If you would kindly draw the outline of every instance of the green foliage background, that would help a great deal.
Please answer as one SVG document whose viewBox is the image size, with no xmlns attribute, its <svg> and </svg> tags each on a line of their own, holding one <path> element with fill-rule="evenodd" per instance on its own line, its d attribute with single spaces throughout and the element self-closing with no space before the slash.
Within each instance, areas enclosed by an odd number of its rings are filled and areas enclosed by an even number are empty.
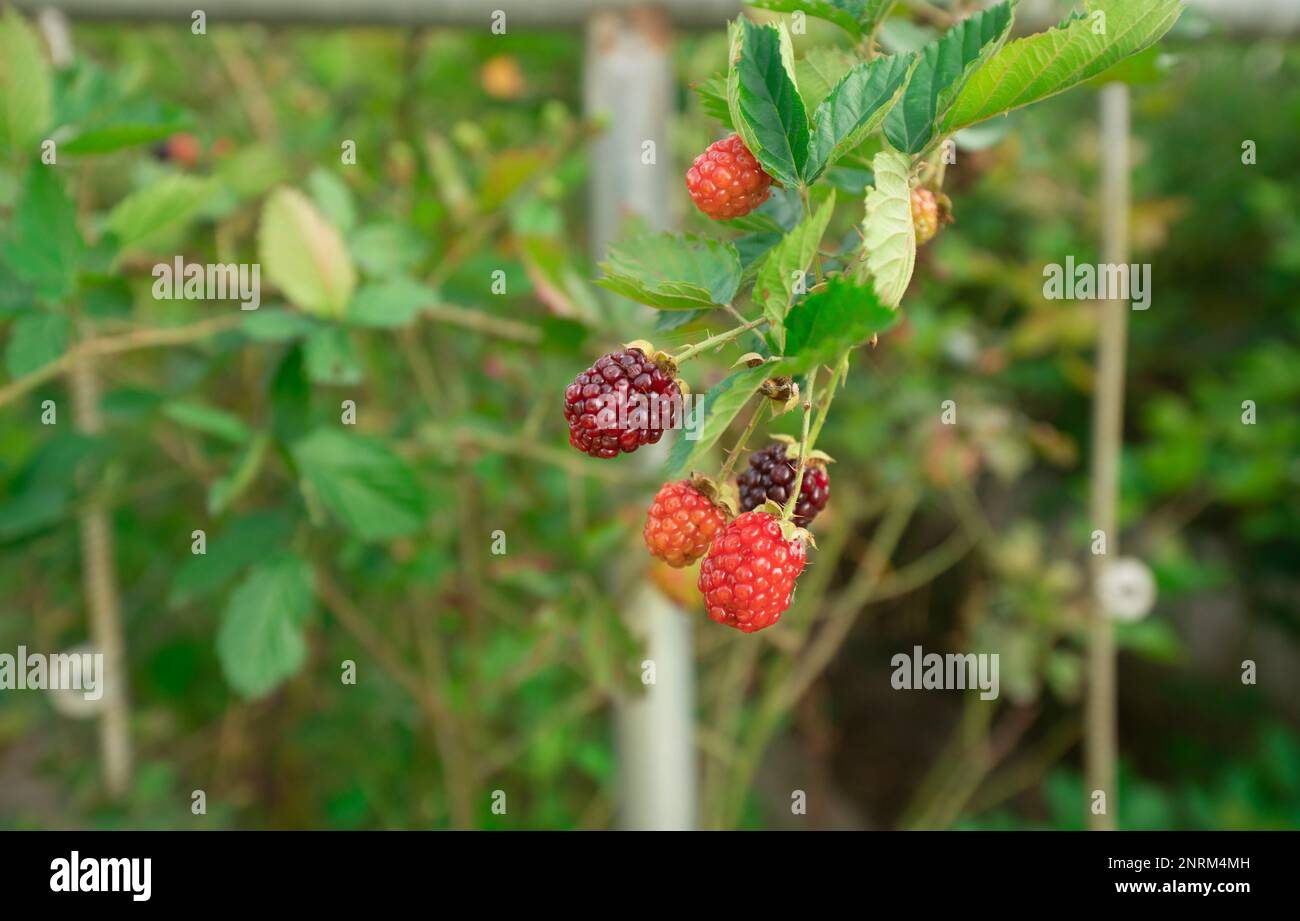
<svg viewBox="0 0 1300 921">
<path fill-rule="evenodd" d="M 56 122 L 74 125 L 56 167 L 67 197 L 20 158 L 0 167 L 0 328 L 7 382 L 38 369 L 77 341 L 229 315 L 234 305 L 153 300 L 149 267 L 180 252 L 190 261 L 257 261 L 259 214 L 275 186 L 295 186 L 336 229 L 358 279 L 345 316 L 303 314 L 271 295 L 247 320 L 179 348 L 140 350 L 101 360 L 105 432 L 78 434 L 64 382 L 54 378 L 0 408 L 0 651 L 67 648 L 87 637 L 78 513 L 98 503 L 111 512 L 127 639 L 137 772 L 124 802 L 103 797 L 93 725 L 57 715 L 45 694 L 3 692 L 0 711 L 0 824 L 9 827 L 604 827 L 612 822 L 616 784 L 610 701 L 634 690 L 640 654 L 618 615 L 619 600 L 641 573 L 640 520 L 657 472 L 584 459 L 565 446 L 560 391 L 608 346 L 644 336 L 667 348 L 703 338 L 702 320 L 656 331 L 642 312 L 587 282 L 584 138 L 598 127 L 579 121 L 581 37 L 562 33 L 213 28 L 209 41 L 178 27 L 125 28 L 76 26 L 77 64 L 53 78 Z M 902 324 L 862 351 L 819 445 L 834 457 L 832 507 L 783 637 L 740 638 L 697 618 L 706 825 L 779 826 L 793 785 L 848 804 L 810 817 L 818 824 L 989 827 L 1082 824 L 1077 748 L 1093 306 L 1042 298 L 1042 266 L 1065 258 L 1097 262 L 1095 94 L 1087 88 L 979 128 L 947 176 L 958 222 L 920 253 Z M 1208 41 L 1143 54 L 1125 72 L 1134 85 L 1134 260 L 1154 265 L 1153 307 L 1131 316 L 1121 543 L 1155 569 L 1161 597 L 1150 619 L 1121 631 L 1121 825 L 1141 827 L 1300 827 L 1298 560 L 1300 556 L 1300 304 L 1300 190 L 1289 171 L 1300 156 L 1300 62 L 1289 44 Z M 1002 650 L 1004 707 L 981 717 L 957 695 L 905 695 L 888 690 L 890 655 L 910 647 Z M 666 157 L 678 173 L 719 131 L 690 84 L 711 79 L 728 53 L 721 30 L 676 44 L 681 107 Z M 193 170 L 150 156 L 148 143 L 191 130 L 205 151 Z M 856 151 L 828 173 L 841 197 L 858 199 L 870 178 L 870 152 Z M 818 620 L 854 624 L 826 664 L 803 679 Z M 862 596 L 868 547 L 896 527 L 891 577 Z M 698 392 L 724 377 L 743 343 L 689 371 Z M 995 764 L 959 744 L 963 727 L 1006 750 Z M 814 23 L 799 50 L 833 53 L 835 30 Z M 677 190 L 682 229 L 716 233 Z M 929 36 L 903 23 L 885 34 L 901 50 Z M 956 433 L 936 421 L 946 399 L 961 407 Z M 343 399 L 357 401 L 357 432 L 338 426 Z M 339 138 L 356 140 L 358 165 L 339 166 Z M 1243 658 L 1260 662 L 1260 686 L 1240 685 Z M 840 218 L 827 236 L 855 246 L 855 230 Z M 778 193 L 763 212 L 777 222 L 793 203 Z M 57 401 L 59 424 L 40 425 L 42 399 Z M 509 791 L 509 814 L 491 814 L 492 790 Z M 358 662 L 357 686 L 338 682 L 342 660 Z M 202 788 L 210 814 L 192 816 L 189 791 Z M 208 555 L 190 555 L 193 529 L 207 530 Z M 1258 403 L 1258 425 L 1240 424 L 1243 399 Z M 1259 164 L 1241 164 L 1242 140 L 1258 144 Z M 495 530 L 506 533 L 507 554 L 489 553 Z"/>
</svg>

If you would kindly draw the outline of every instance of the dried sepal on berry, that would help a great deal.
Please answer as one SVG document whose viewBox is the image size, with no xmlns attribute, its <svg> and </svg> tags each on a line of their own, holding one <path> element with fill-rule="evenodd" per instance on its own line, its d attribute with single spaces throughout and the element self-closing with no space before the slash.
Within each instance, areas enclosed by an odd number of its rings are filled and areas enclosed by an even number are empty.
<svg viewBox="0 0 1300 921">
<path fill-rule="evenodd" d="M 738 514 L 738 496 L 733 483 L 720 484 L 710 477 L 699 472 L 692 472 L 688 481 L 693 488 L 725 511 L 729 520 Z"/>
</svg>

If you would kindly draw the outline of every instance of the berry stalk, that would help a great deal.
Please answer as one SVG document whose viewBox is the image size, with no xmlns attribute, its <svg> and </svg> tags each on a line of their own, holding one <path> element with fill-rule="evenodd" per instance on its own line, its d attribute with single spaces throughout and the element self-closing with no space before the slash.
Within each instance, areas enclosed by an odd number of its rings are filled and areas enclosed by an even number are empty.
<svg viewBox="0 0 1300 921">
<path fill-rule="evenodd" d="M 673 357 L 673 361 L 679 364 L 694 357 L 702 352 L 723 344 L 737 337 L 745 332 L 768 322 L 768 318 L 764 317 L 746 323 L 727 331 L 712 336 L 695 345 L 687 348 Z"/>
<path fill-rule="evenodd" d="M 810 418 L 814 392 L 814 387 L 819 368 L 815 367 L 808 375 L 804 404 L 802 437 L 799 448 L 799 455 L 793 487 L 781 517 L 786 520 L 792 520 L 801 492 L 806 466 L 807 457 L 812 448 L 810 441 Z"/>
<path fill-rule="evenodd" d="M 723 466 L 718 476 L 718 483 L 725 483 L 733 471 L 737 460 L 756 429 L 766 403 L 760 402 L 750 419 L 738 442 L 726 458 Z"/>
</svg>

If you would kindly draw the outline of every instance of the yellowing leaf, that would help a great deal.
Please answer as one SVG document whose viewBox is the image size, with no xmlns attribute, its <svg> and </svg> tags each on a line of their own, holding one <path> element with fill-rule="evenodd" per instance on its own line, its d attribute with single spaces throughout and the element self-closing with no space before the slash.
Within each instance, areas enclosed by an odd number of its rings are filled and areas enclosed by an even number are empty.
<svg viewBox="0 0 1300 921">
<path fill-rule="evenodd" d="M 289 188 L 281 188 L 273 192 L 264 205 L 258 235 L 260 260 L 263 272 L 270 282 L 282 291 L 290 302 L 307 313 L 336 318 L 343 315 L 351 299 L 356 283 L 356 274 L 350 256 L 338 232 L 300 192 Z"/>
</svg>

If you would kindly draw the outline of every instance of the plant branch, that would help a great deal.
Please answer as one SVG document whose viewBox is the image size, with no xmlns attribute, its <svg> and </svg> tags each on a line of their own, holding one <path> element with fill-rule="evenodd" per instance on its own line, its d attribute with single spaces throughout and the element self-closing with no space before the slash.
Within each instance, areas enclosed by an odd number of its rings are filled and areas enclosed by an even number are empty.
<svg viewBox="0 0 1300 921">
<path fill-rule="evenodd" d="M 87 359 L 142 349 L 190 344 L 235 327 L 243 320 L 239 315 L 228 315 L 201 321 L 183 326 L 139 329 L 124 334 L 84 340 L 54 361 L 22 377 L 15 379 L 0 389 L 0 406 L 6 405 L 47 381 L 63 374 Z"/>
<path fill-rule="evenodd" d="M 763 317 L 711 336 L 701 342 L 687 348 L 673 357 L 674 361 L 679 364 L 684 362 L 703 352 L 720 346 L 736 338 L 745 332 L 768 322 L 768 318 Z"/>
</svg>

